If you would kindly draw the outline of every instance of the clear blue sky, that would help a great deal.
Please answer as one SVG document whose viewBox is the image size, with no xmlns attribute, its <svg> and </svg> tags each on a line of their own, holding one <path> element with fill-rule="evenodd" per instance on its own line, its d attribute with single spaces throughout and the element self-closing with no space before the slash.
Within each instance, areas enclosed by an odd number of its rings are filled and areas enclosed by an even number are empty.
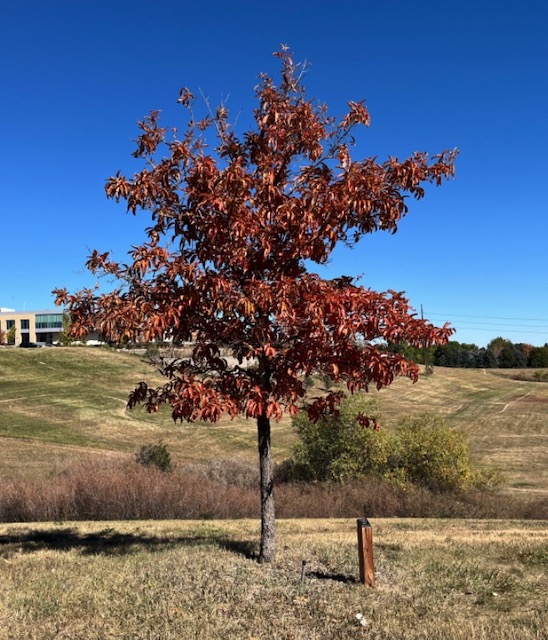
<svg viewBox="0 0 548 640">
<path fill-rule="evenodd" d="M 548 342 L 548 207 L 545 192 L 548 181 L 548 3 L 544 0 L 391 0 L 387 3 L 369 0 L 246 2 L 242 0 L 199 2 L 122 0 L 21 0 L 3 3 L 0 28 L 2 154 L 0 161 L 0 306 L 19 310 L 53 308 L 52 288 L 65 286 L 73 291 L 94 283 L 83 266 L 90 249 L 110 250 L 121 260 L 132 243 L 140 242 L 147 218 L 126 216 L 125 207 L 105 200 L 104 180 L 119 169 L 131 173 L 139 168 L 131 158 L 136 121 L 152 109 L 163 109 L 165 124 L 177 126 L 180 113 L 175 103 L 181 85 L 206 94 L 214 105 L 223 98 L 242 129 L 252 124 L 253 88 L 261 70 L 275 75 L 278 67 L 271 53 L 287 42 L 297 59 L 310 62 L 305 81 L 311 95 L 328 104 L 334 115 L 342 113 L 347 100 L 366 99 L 373 123 L 354 151 L 354 157 L 397 155 L 402 158 L 415 150 L 434 152 L 459 147 L 456 179 L 428 193 L 424 200 L 414 203 L 396 235 L 376 234 L 365 239 L 352 251 L 337 250 L 323 276 L 364 274 L 361 283 L 376 289 L 406 291 L 416 310 L 440 325 L 447 319 L 458 329 L 455 339 L 484 345 L 497 335 L 538 345 Z"/>
</svg>

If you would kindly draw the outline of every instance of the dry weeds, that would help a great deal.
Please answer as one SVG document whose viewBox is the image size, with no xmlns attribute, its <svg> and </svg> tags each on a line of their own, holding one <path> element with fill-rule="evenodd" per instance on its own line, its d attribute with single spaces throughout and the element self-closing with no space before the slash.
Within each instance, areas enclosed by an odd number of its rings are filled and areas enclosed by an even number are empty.
<svg viewBox="0 0 548 640">
<path fill-rule="evenodd" d="M 120 460 L 114 456 L 110 460 L 90 458 L 77 463 L 59 464 L 54 472 L 45 480 L 41 477 L 0 478 L 0 522 L 44 522 L 64 520 L 209 519 L 246 518 L 259 516 L 258 473 L 256 465 L 243 459 L 214 460 L 206 464 L 189 464 L 177 467 L 169 474 L 152 467 L 145 467 L 130 459 Z M 278 516 L 284 518 L 323 518 L 352 517 L 364 514 L 370 517 L 451 517 L 548 519 L 548 499 L 540 495 L 523 494 L 505 495 L 495 491 L 432 492 L 424 488 L 409 485 L 401 487 L 380 479 L 368 478 L 343 485 L 329 483 L 307 484 L 278 482 L 275 494 Z"/>
</svg>

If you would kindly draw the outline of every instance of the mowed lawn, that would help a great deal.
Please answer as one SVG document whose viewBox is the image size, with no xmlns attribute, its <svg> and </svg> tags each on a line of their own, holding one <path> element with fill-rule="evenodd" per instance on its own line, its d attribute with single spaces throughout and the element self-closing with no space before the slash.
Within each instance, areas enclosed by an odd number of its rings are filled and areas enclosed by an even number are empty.
<svg viewBox="0 0 548 640">
<path fill-rule="evenodd" d="M 279 552 L 276 562 L 265 567 L 254 560 L 260 528 L 257 521 L 112 522 L 0 525 L 0 640 L 108 640 L 195 640 L 296 639 L 307 640 L 387 639 L 394 640 L 540 640 L 548 637 L 548 533 L 545 522 L 526 521 L 372 519 L 377 586 L 372 590 L 359 583 L 355 520 L 287 520 L 278 522 Z"/>
<path fill-rule="evenodd" d="M 80 454 L 126 458 L 142 446 L 163 439 L 176 462 L 208 460 L 217 457 L 256 457 L 256 439 L 254 422 L 245 420 L 223 420 L 217 424 L 174 424 L 167 408 L 157 414 L 148 414 L 139 407 L 129 412 L 126 407 L 129 392 L 142 380 L 159 385 L 163 380 L 141 355 L 95 348 L 75 348 L 0 349 L 0 435 L 3 451 L 0 461 L 0 472 L 12 475 L 46 473 Z M 294 437 L 288 418 L 278 425 L 274 450 L 277 459 L 283 459 L 289 454 Z"/>
<path fill-rule="evenodd" d="M 173 424 L 168 409 L 150 416 L 138 408 L 130 412 L 126 408 L 128 393 L 143 379 L 153 383 L 162 381 L 142 355 L 96 348 L 0 349 L 0 437 L 2 441 L 1 474 L 41 475 L 62 466 L 64 461 L 80 454 L 126 458 L 143 445 L 163 439 L 176 462 L 240 457 L 256 460 L 256 435 L 254 421 L 225 419 L 216 424 Z M 548 383 L 515 381 L 513 370 L 475 370 L 436 368 L 433 375 L 423 377 L 415 384 L 400 378 L 389 388 L 370 394 L 379 399 L 386 429 L 392 428 L 400 415 L 430 411 L 442 413 L 449 424 L 467 431 L 473 458 L 480 466 L 497 466 L 506 474 L 510 491 L 548 492 Z M 290 420 L 286 418 L 273 428 L 273 452 L 277 462 L 289 457 L 295 440 Z"/>
</svg>

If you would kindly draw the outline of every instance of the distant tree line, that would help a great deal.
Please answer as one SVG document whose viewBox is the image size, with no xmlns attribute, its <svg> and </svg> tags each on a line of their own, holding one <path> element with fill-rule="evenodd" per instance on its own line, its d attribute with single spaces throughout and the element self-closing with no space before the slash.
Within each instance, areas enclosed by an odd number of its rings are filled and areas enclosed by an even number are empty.
<svg viewBox="0 0 548 640">
<path fill-rule="evenodd" d="M 548 342 L 541 347 L 537 347 L 524 343 L 513 343 L 509 340 L 498 336 L 485 347 L 479 347 L 473 344 L 450 341 L 445 345 L 424 349 L 413 347 L 409 345 L 391 345 L 387 349 L 403 354 L 414 362 L 421 364 L 425 363 L 434 366 L 468 368 L 548 368 Z"/>
</svg>

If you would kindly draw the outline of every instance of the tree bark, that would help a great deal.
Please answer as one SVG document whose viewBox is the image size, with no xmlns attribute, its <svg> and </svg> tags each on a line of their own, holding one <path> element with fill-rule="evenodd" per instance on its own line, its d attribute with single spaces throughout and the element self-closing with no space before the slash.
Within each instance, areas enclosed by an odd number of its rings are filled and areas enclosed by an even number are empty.
<svg viewBox="0 0 548 640">
<path fill-rule="evenodd" d="M 276 553 L 276 534 L 273 467 L 271 451 L 271 434 L 270 419 L 264 414 L 257 418 L 260 479 L 261 523 L 261 542 L 259 562 L 264 563 L 273 561 Z"/>
</svg>

